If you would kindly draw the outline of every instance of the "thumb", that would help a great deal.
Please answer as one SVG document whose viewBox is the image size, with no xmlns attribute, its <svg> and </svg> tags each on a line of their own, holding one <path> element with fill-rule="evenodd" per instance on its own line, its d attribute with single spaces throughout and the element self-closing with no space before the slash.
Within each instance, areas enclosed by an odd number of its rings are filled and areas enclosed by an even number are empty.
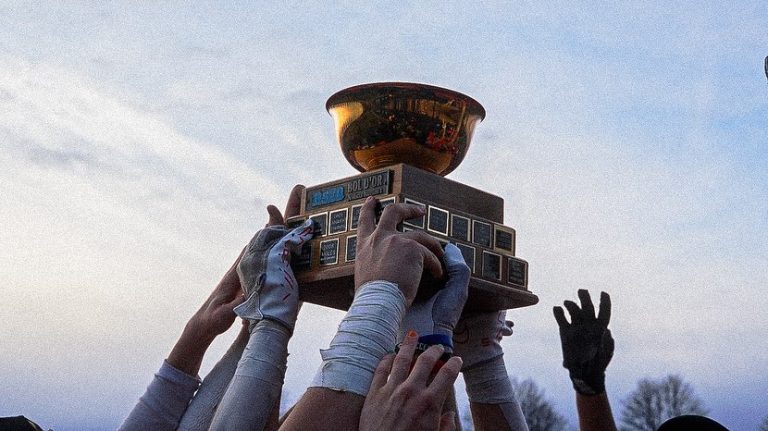
<svg viewBox="0 0 768 431">
<path fill-rule="evenodd" d="M 447 243 L 444 250 L 443 260 L 450 275 L 457 273 L 463 275 L 470 275 L 470 271 L 460 250 L 457 246 L 451 243 Z"/>
<path fill-rule="evenodd" d="M 448 275 L 448 279 L 445 286 L 438 294 L 440 298 L 438 301 L 442 303 L 444 308 L 451 311 L 460 313 L 468 296 L 468 287 L 470 276 L 470 272 L 469 268 L 466 264 L 460 251 L 455 245 L 448 243 L 445 248 L 445 253 L 443 259 L 446 265 Z M 459 315 L 456 315 L 452 326 L 455 325 Z"/>
</svg>

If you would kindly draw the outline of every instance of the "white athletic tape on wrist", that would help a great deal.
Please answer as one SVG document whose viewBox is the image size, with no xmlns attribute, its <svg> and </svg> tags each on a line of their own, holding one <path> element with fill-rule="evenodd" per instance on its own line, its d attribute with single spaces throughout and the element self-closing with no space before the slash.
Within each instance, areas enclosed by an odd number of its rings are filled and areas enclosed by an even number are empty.
<svg viewBox="0 0 768 431">
<path fill-rule="evenodd" d="M 266 384 L 274 386 L 281 386 L 287 366 L 287 345 L 290 335 L 287 329 L 280 323 L 267 319 L 258 322 L 252 330 L 248 343 L 235 372 L 235 376 L 242 375 L 259 378 Z"/>
<path fill-rule="evenodd" d="M 528 429 L 521 407 L 515 396 L 502 356 L 498 356 L 491 360 L 478 365 L 472 369 L 463 371 L 468 396 L 470 403 L 495 404 L 501 409 L 510 429 L 514 430 L 527 431 Z"/>
<path fill-rule="evenodd" d="M 508 402 L 516 402 L 511 383 L 503 360 L 503 356 L 498 356 L 493 359 L 468 370 L 463 371 L 464 380 L 465 380 L 468 398 L 472 402 L 492 404 L 498 404 Z"/>
<path fill-rule="evenodd" d="M 250 338 L 230 384 L 214 417 L 210 429 L 215 431 L 234 429 L 263 429 L 280 394 L 287 364 L 287 345 L 290 335 L 288 329 L 274 321 L 265 319 L 256 323 L 250 334 Z"/>
<path fill-rule="evenodd" d="M 248 338 L 238 336 L 230 348 L 217 363 L 205 378 L 185 412 L 178 427 L 178 431 L 208 431 L 215 412 L 234 375 L 238 363 L 247 344 Z"/>
<path fill-rule="evenodd" d="M 378 280 L 366 283 L 359 289 L 345 317 L 340 324 L 336 335 L 331 342 L 329 348 L 320 352 L 323 362 L 314 379 L 311 386 L 320 387 L 341 391 L 350 392 L 363 396 L 367 395 L 375 370 L 383 356 L 391 350 L 395 344 L 398 330 L 406 309 L 406 299 L 396 284 L 386 281 Z"/>
</svg>

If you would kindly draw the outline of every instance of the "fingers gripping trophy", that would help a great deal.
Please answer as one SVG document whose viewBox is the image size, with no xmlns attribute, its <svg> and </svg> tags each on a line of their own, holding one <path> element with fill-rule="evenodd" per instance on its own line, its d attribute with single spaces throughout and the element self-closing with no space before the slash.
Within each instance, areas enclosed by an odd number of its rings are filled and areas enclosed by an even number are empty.
<svg viewBox="0 0 768 431">
<path fill-rule="evenodd" d="M 451 243 L 459 249 L 470 270 L 469 294 L 464 309 L 465 313 L 503 310 L 534 305 L 539 298 L 528 290 L 528 263 L 515 255 L 516 231 L 504 224 L 503 198 L 443 177 L 459 166 L 468 150 L 475 127 L 485 116 L 485 109 L 472 98 L 452 90 L 416 83 L 371 83 L 340 90 L 328 99 L 326 108 L 334 120 L 338 142 L 346 159 L 361 174 L 306 188 L 302 196 L 300 214 L 288 220 L 289 226 L 297 226 L 308 219 L 314 220 L 315 234 L 293 262 L 302 300 L 339 309 L 347 309 L 353 300 L 357 231 L 360 209 L 368 196 L 377 198 L 379 215 L 385 206 L 396 203 L 411 203 L 425 207 L 424 216 L 406 221 L 396 227 L 400 231 L 422 230 L 435 237 L 444 245 Z M 429 298 L 446 284 L 425 272 L 420 284 L 418 298 Z"/>
</svg>

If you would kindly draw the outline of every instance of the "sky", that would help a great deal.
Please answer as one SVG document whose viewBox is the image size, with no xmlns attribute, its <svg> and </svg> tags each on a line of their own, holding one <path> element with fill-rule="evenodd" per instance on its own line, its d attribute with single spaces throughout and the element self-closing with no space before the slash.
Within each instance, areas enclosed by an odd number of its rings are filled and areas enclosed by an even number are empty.
<svg viewBox="0 0 768 431">
<path fill-rule="evenodd" d="M 678 374 L 691 384 L 714 418 L 733 430 L 753 430 L 768 413 L 768 198 L 768 87 L 762 61 L 768 53 L 768 4 L 759 1 L 715 2 L 397 2 L 71 2 L 7 2 L 0 4 L 0 315 L 0 416 L 22 414 L 55 431 L 114 429 L 126 416 L 170 350 L 186 322 L 237 257 L 241 248 L 267 220 L 266 204 L 283 205 L 293 184 L 315 185 L 357 173 L 342 157 L 324 101 L 334 92 L 356 84 L 385 81 L 421 82 L 453 89 L 475 97 L 488 111 L 461 166 L 448 177 L 504 198 L 505 224 L 517 230 L 517 255 L 529 261 L 529 289 L 541 299 L 538 305 L 509 312 L 516 333 L 503 342 L 507 367 L 513 377 L 534 379 L 557 409 L 575 425 L 575 407 L 551 309 L 583 288 L 611 293 L 616 351 L 607 372 L 607 387 L 615 415 L 640 378 Z M 308 384 L 343 313 L 305 305 L 292 340 L 285 389 L 288 399 L 297 399 Z M 203 363 L 203 376 L 234 339 L 235 328 L 216 340 Z"/>
</svg>

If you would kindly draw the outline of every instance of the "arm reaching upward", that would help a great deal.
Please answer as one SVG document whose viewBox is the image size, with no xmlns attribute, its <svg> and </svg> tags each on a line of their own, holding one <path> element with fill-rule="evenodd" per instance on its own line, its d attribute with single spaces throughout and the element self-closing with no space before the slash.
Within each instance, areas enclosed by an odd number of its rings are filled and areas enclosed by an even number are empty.
<svg viewBox="0 0 768 431">
<path fill-rule="evenodd" d="M 358 229 L 357 258 L 355 262 L 355 297 L 328 349 L 321 351 L 323 362 L 311 386 L 298 402 L 282 426 L 285 430 L 358 430 L 361 411 L 377 366 L 383 357 L 394 348 L 400 325 L 407 307 L 412 303 L 425 267 L 437 277 L 443 275 L 439 259 L 444 254 L 437 240 L 423 232 L 400 233 L 395 229 L 399 222 L 424 215 L 423 207 L 406 204 L 394 204 L 386 207 L 377 226 L 375 222 L 376 199 L 368 198 L 361 209 Z"/>
<path fill-rule="evenodd" d="M 598 315 L 595 317 L 595 309 L 588 291 L 581 288 L 578 292 L 581 308 L 571 301 L 565 301 L 564 306 L 569 311 L 571 322 L 567 321 L 562 307 L 554 307 L 553 312 L 559 327 L 563 356 L 563 366 L 569 370 L 569 375 L 576 393 L 577 408 L 581 431 L 600 430 L 615 430 L 616 426 L 605 389 L 605 371 L 613 355 L 614 349 L 614 341 L 608 328 L 611 314 L 611 301 L 608 293 L 602 292 Z"/>
</svg>

